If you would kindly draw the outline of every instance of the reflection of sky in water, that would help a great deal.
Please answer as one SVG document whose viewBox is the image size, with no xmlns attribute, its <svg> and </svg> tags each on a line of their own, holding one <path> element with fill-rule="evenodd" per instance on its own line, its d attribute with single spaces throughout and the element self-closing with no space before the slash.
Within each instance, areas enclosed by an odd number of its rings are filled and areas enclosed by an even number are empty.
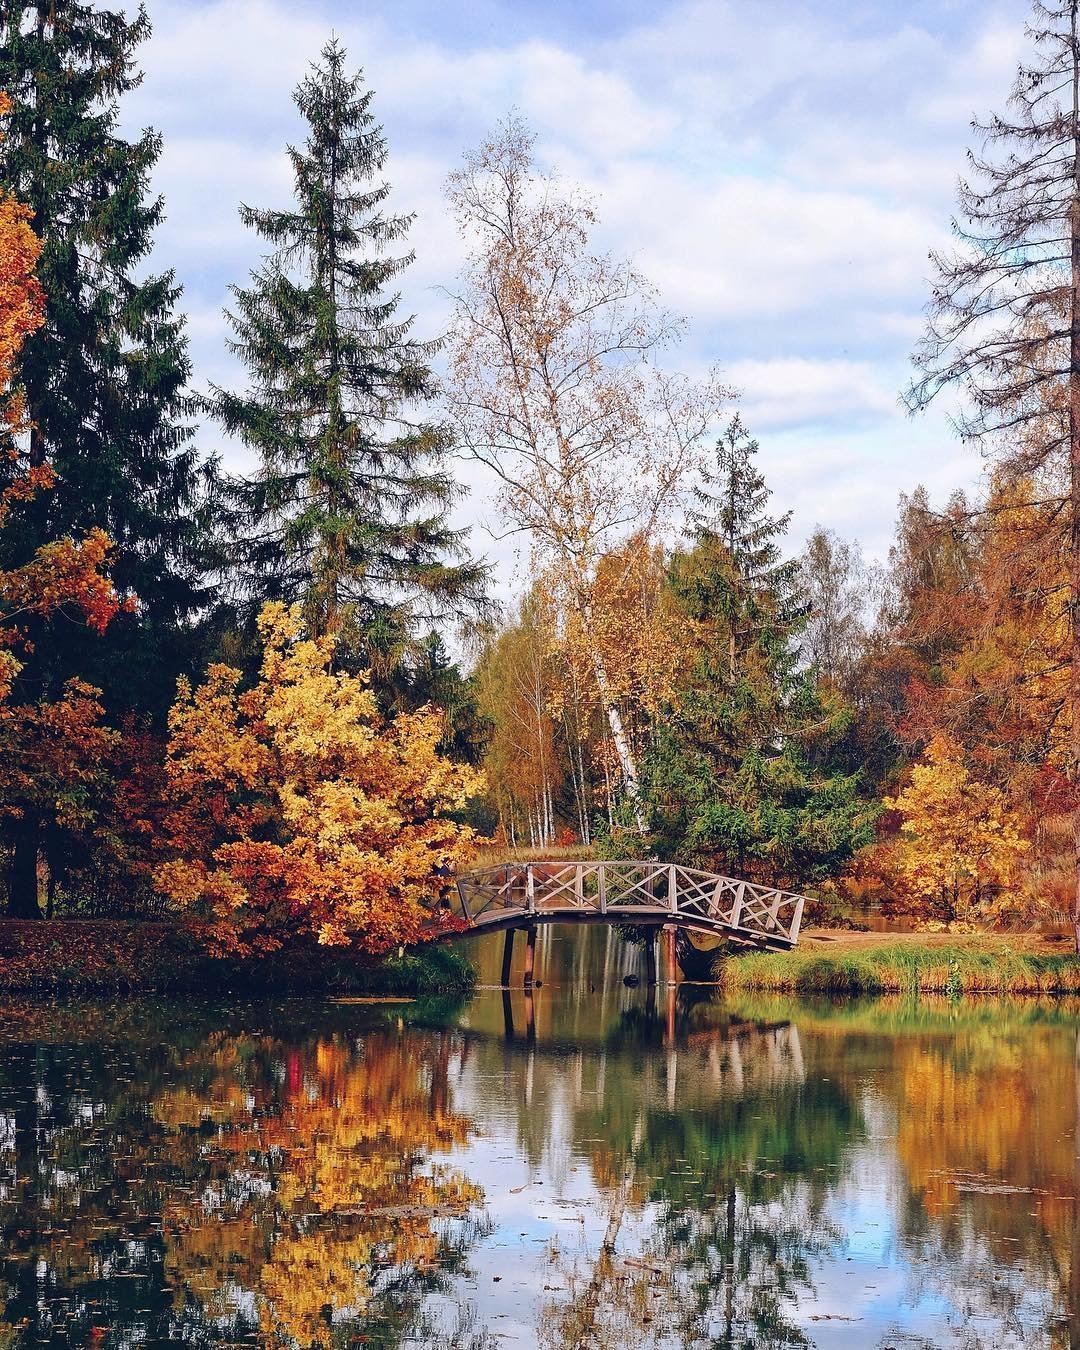
<svg viewBox="0 0 1080 1350">
<path fill-rule="evenodd" d="M 862 1073 L 848 1076 L 831 1038 L 800 1022 L 798 1005 L 788 1005 L 798 1033 L 800 1074 L 790 1058 L 775 1057 L 775 1031 L 740 1036 L 739 1084 L 734 1083 L 729 1059 L 709 1082 L 709 1037 L 690 1032 L 681 1048 L 675 1115 L 696 1116 L 707 1134 L 717 1103 L 737 1099 L 744 1089 L 753 1101 L 752 1120 L 768 1112 L 769 1083 L 780 1092 L 785 1073 L 798 1094 L 814 1079 L 847 1092 L 859 1125 L 839 1145 L 837 1157 L 811 1168 L 822 1192 L 813 1226 L 833 1231 L 827 1250 L 809 1255 L 806 1282 L 783 1306 L 786 1317 L 813 1345 L 849 1350 L 871 1346 L 1050 1346 L 1053 1326 L 1063 1327 L 1062 1290 L 1044 1287 L 1045 1272 L 1001 1261 L 967 1216 L 956 1263 L 935 1242 L 933 1221 L 920 1214 L 911 1233 L 911 1209 L 920 1210 L 898 1151 L 897 1121 L 905 1103 L 889 1058 L 890 1038 L 876 1032 L 861 1049 Z M 571 1049 L 580 987 L 562 971 L 557 990 L 536 997 L 535 1021 L 549 1027 L 557 1053 L 545 1047 L 539 1030 L 536 1050 L 521 1044 L 524 1010 L 514 994 L 515 1043 L 467 1060 L 456 1085 L 458 1106 L 476 1121 L 481 1137 L 455 1156 L 464 1171 L 482 1180 L 493 1230 L 472 1254 L 470 1291 L 480 1318 L 506 1344 L 535 1345 L 538 1320 L 566 1295 L 565 1264 L 595 1265 L 612 1209 L 613 1185 L 595 1183 L 582 1133 L 584 1112 L 602 1140 L 604 1115 L 588 1085 L 597 1080 L 647 1114 L 671 1106 L 658 1064 L 668 1052 L 661 1046 L 649 1058 L 614 1037 L 593 1019 L 583 1068 Z M 661 1276 L 670 1255 L 657 1241 L 664 1201 L 638 1204 L 620 1226 L 614 1250 L 620 1258 L 655 1260 Z M 757 1208 L 763 1224 L 790 1222 L 809 1201 L 813 1178 L 764 1155 L 746 1159 L 746 1171 L 778 1169 L 783 1185 Z M 973 1056 L 963 1020 L 928 1039 L 934 1050 L 969 1066 Z M 463 1020 L 490 1029 L 498 1015 L 497 994 L 484 992 Z M 1053 1031 L 1062 1070 L 1070 1071 L 1076 1029 L 1067 1025 Z M 542 1138 L 523 1148 L 523 1115 L 544 1121 Z M 648 1345 L 680 1344 L 652 1324 Z M 1016 1203 L 1017 1195 L 994 1196 L 989 1210 Z M 949 1156 L 932 1161 L 964 1171 L 965 1159 Z M 934 1122 L 927 1118 L 924 1146 L 934 1149 Z M 981 1155 L 975 1138 L 969 1165 L 979 1171 Z M 977 1133 L 981 1121 L 974 1116 L 957 1125 Z M 598 1337 L 595 1344 L 630 1345 L 636 1342 Z M 961 1213 L 965 1202 L 952 1177 L 955 1204 Z M 1035 1245 L 1046 1240 L 1031 1216 Z M 814 1129 L 812 1100 L 807 1099 L 808 1129 Z M 505 1071 L 511 1057 L 518 1071 Z"/>
<path fill-rule="evenodd" d="M 636 958 L 598 929 L 542 942 L 537 996 L 483 990 L 466 1008 L 336 1006 L 309 1002 L 226 1010 L 199 1006 L 0 1013 L 0 1273 L 8 1291 L 0 1331 L 5 1345 L 243 1345 L 495 1350 L 496 1346 L 633 1350 L 814 1346 L 847 1350 L 1066 1346 L 1080 1284 L 1070 1271 L 1080 1208 L 1075 1150 L 1077 1018 L 1062 1008 L 914 1004 L 804 1005 L 773 998 L 724 1007 L 684 995 L 671 1007 L 621 983 Z M 497 943 L 479 952 L 482 977 L 501 958 Z"/>
</svg>

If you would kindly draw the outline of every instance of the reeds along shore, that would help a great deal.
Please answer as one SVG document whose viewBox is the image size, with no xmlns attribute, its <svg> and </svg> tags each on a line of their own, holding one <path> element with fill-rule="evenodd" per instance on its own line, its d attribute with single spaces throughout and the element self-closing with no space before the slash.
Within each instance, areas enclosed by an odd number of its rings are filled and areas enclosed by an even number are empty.
<svg viewBox="0 0 1080 1350">
<path fill-rule="evenodd" d="M 720 958 L 715 969 L 718 981 L 727 991 L 762 990 L 789 993 L 873 994 L 877 993 L 996 994 L 1080 994 L 1080 958 L 1071 953 L 1026 949 L 1022 939 L 981 936 L 931 944 L 907 940 L 886 940 L 844 947 L 841 939 L 833 951 L 811 946 L 782 953 L 756 953 Z"/>
</svg>

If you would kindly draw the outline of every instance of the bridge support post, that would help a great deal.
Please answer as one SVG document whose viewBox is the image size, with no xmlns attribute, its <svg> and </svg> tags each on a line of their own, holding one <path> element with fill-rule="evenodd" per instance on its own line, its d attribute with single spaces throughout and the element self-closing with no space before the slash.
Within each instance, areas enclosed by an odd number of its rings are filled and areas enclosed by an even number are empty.
<svg viewBox="0 0 1080 1350">
<path fill-rule="evenodd" d="M 665 925 L 663 932 L 665 959 L 666 982 L 670 986 L 674 986 L 677 982 L 676 931 L 674 925 Z"/>
<path fill-rule="evenodd" d="M 531 990 L 533 985 L 535 960 L 536 936 L 537 931 L 535 926 L 529 926 L 526 931 L 527 935 L 523 981 L 525 988 Z"/>
<path fill-rule="evenodd" d="M 658 937 L 655 930 L 649 933 L 645 948 L 646 984 L 648 988 L 655 988 L 657 981 L 657 953 Z"/>
<path fill-rule="evenodd" d="M 501 975 L 501 983 L 503 987 L 509 986 L 511 977 L 511 967 L 513 952 L 515 930 L 510 928 L 505 931 Z"/>
</svg>

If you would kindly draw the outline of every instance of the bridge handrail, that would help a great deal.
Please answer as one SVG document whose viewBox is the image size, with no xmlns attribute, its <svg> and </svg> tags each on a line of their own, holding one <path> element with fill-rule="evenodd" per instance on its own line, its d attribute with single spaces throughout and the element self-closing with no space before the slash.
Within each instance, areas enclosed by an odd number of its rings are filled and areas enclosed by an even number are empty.
<svg viewBox="0 0 1080 1350">
<path fill-rule="evenodd" d="M 805 898 L 797 893 L 677 864 L 656 861 L 575 859 L 537 860 L 493 864 L 459 876 L 456 889 L 464 918 L 473 926 L 484 926 L 481 917 L 499 911 L 524 916 L 587 911 L 633 922 L 635 911 L 655 923 L 669 913 L 672 921 L 711 931 L 726 930 L 743 940 L 757 938 L 794 946 L 798 938 Z"/>
</svg>

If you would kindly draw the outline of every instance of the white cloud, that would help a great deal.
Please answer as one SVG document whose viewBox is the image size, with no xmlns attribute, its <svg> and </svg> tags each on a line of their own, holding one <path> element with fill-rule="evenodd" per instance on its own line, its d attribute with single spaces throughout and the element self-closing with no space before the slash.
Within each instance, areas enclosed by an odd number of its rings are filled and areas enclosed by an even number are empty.
<svg viewBox="0 0 1080 1350">
<path fill-rule="evenodd" d="M 897 392 L 872 363 L 846 360 L 816 360 L 805 358 L 739 361 L 725 368 L 725 378 L 741 392 L 740 411 L 745 422 L 759 433 L 782 427 L 796 427 L 808 424 L 856 425 L 868 418 L 891 418 L 897 411 Z"/>
<path fill-rule="evenodd" d="M 286 204 L 291 186 L 283 145 L 302 134 L 290 93 L 333 26 L 376 90 L 375 111 L 387 128 L 394 209 L 419 213 L 411 238 L 418 260 L 402 287 L 424 335 L 440 331 L 448 309 L 438 287 L 451 283 L 462 249 L 441 197 L 443 179 L 462 153 L 514 105 L 533 122 L 543 156 L 598 195 L 604 245 L 632 255 L 670 304 L 691 319 L 685 362 L 693 367 L 719 359 L 729 380 L 743 386 L 743 416 L 760 437 L 779 506 L 795 505 L 803 532 L 817 522 L 885 542 L 898 491 L 925 477 L 940 491 L 978 475 L 978 460 L 951 442 L 941 413 L 913 425 L 895 405 L 926 294 L 927 250 L 945 238 L 971 113 L 1002 105 L 1022 41 L 1022 15 L 967 0 L 950 7 L 822 4 L 817 0 L 700 0 L 686 5 L 659 4 L 653 21 L 599 37 L 540 20 L 502 41 L 495 23 L 471 38 L 461 13 L 412 32 L 407 10 L 389 1 L 291 4 L 283 0 L 150 0 L 156 35 L 142 56 L 147 81 L 123 109 L 127 125 L 155 124 L 167 144 L 157 177 L 169 211 L 156 261 L 176 265 L 187 290 L 197 383 L 240 377 L 227 353 L 220 311 L 229 281 L 244 283 L 263 246 L 237 219 L 237 203 Z M 487 494 L 478 491 L 467 514 L 479 521 L 492 515 Z"/>
</svg>

